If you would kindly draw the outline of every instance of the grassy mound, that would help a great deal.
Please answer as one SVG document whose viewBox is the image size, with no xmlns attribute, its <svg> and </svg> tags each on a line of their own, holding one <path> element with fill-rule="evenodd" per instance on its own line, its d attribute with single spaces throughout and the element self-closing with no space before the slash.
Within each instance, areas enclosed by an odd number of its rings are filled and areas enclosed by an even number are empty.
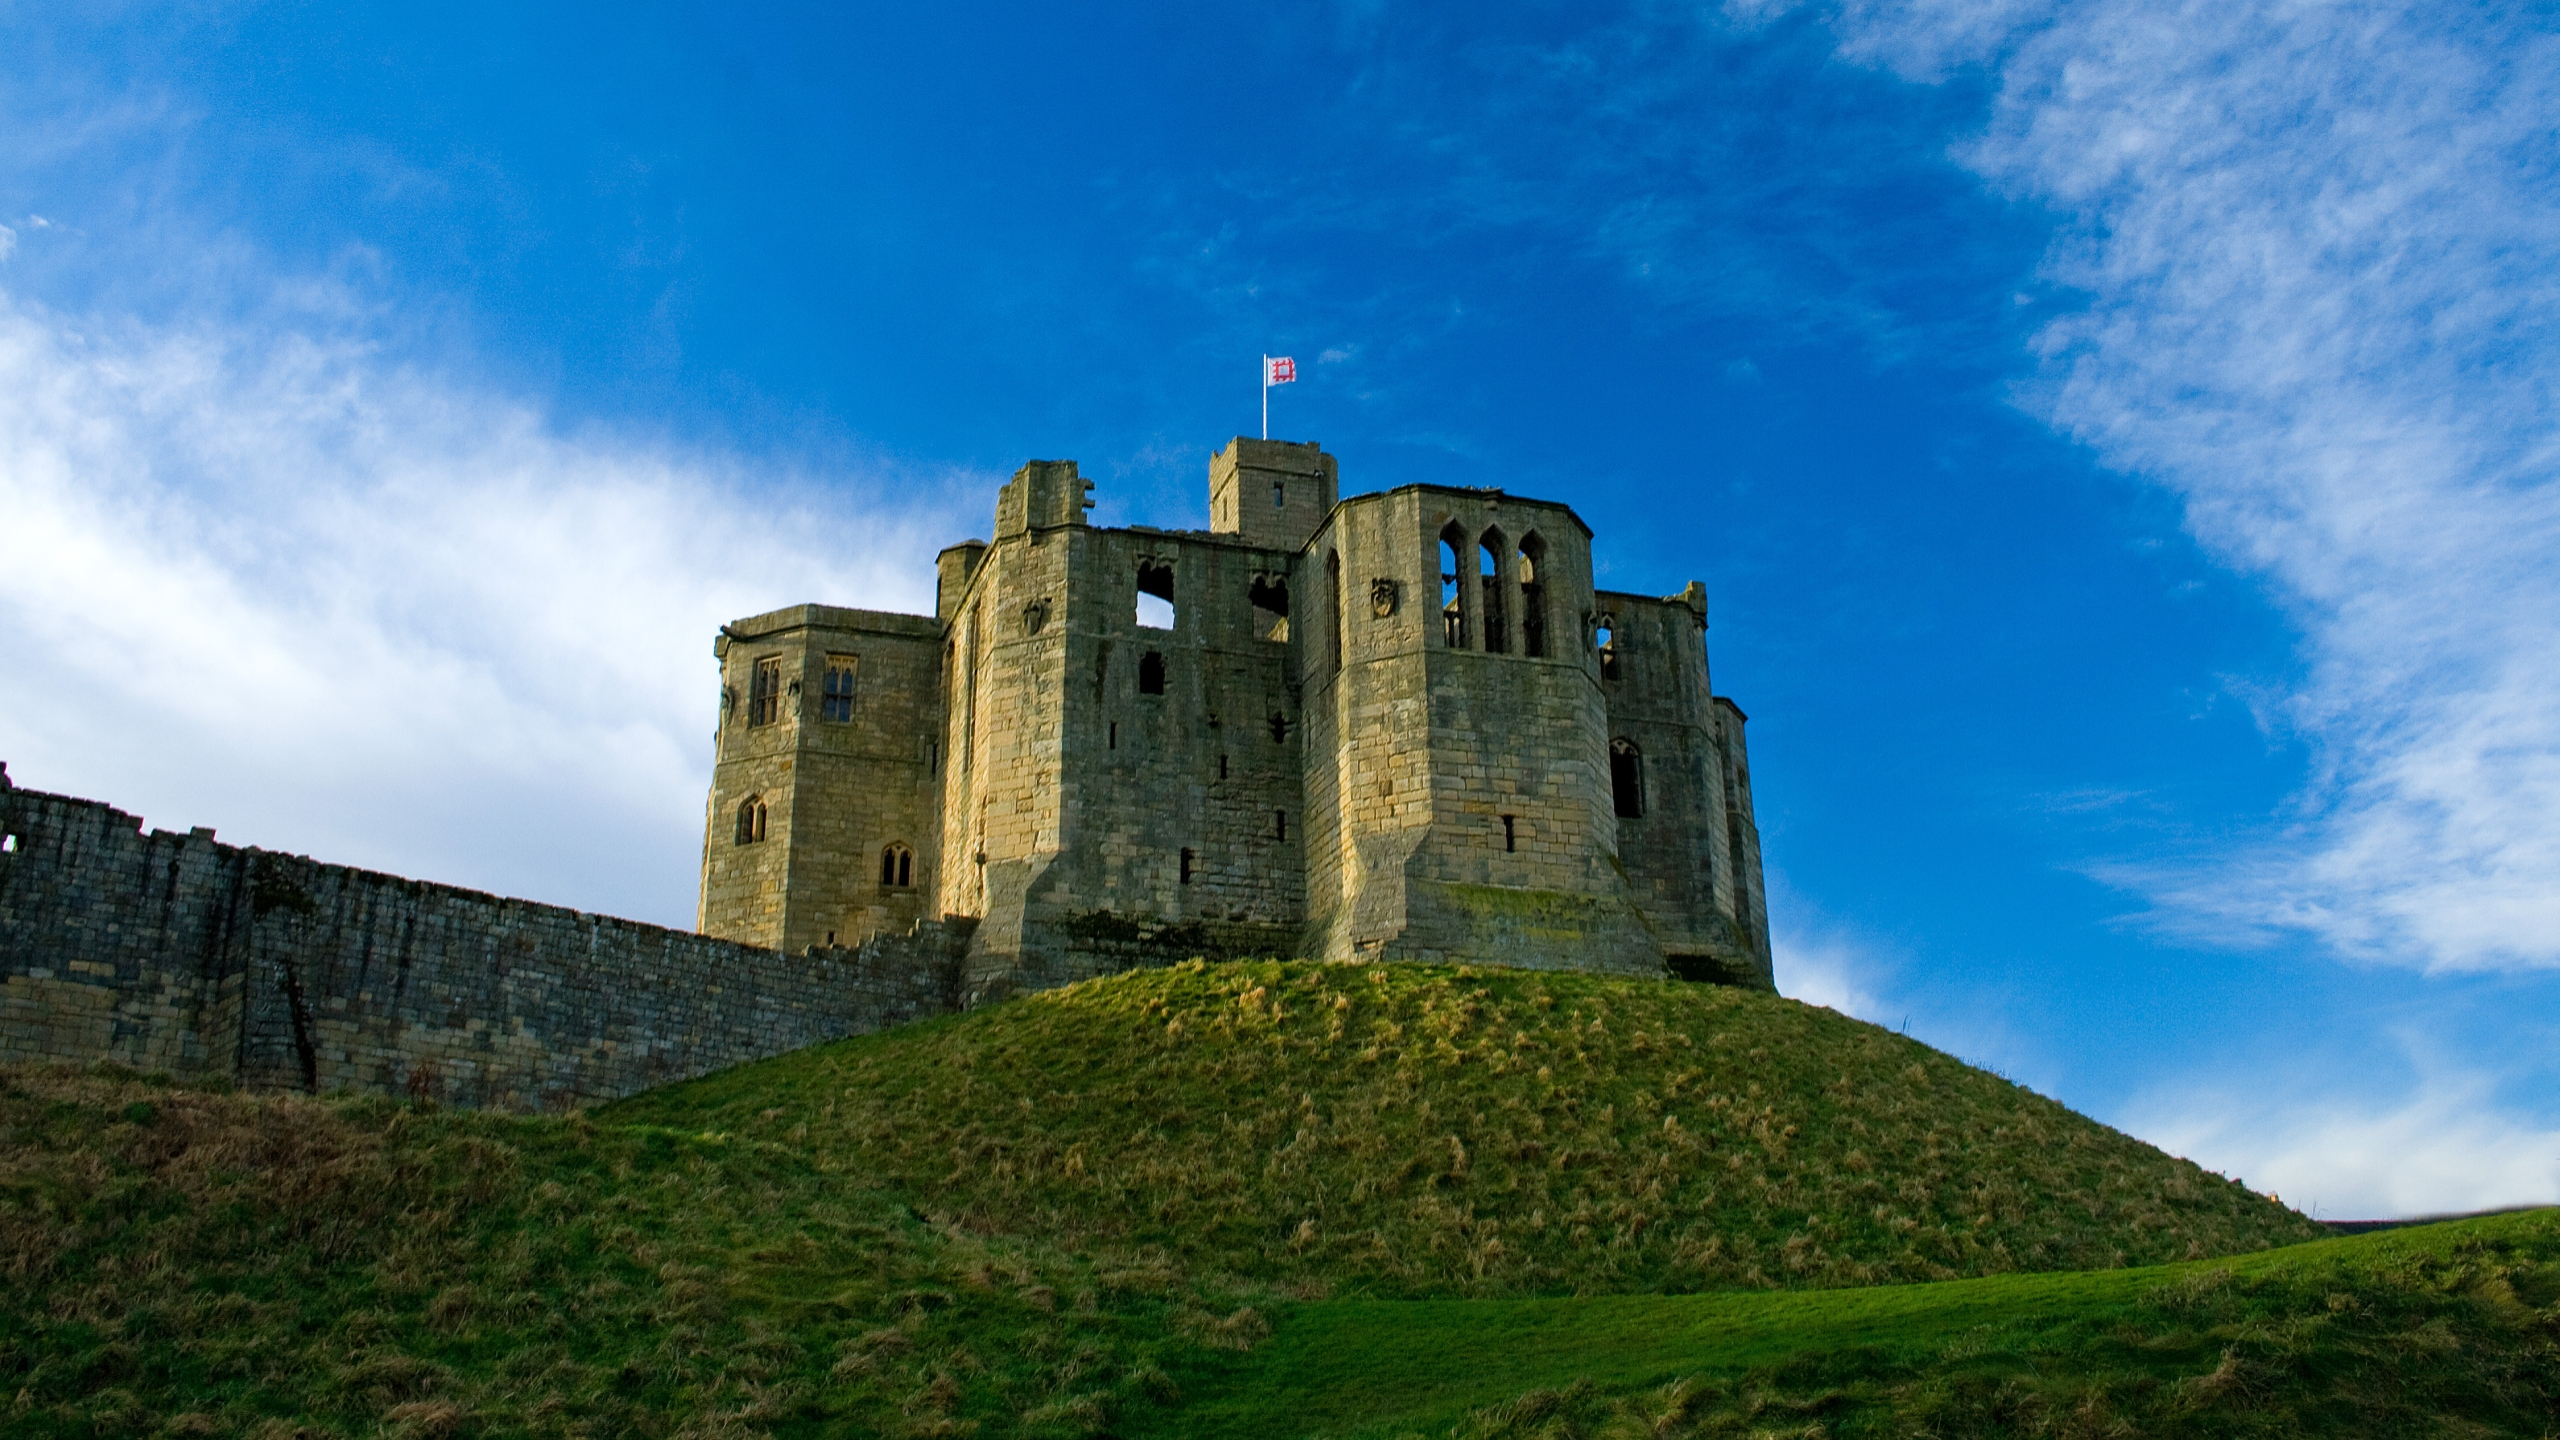
<svg viewBox="0 0 2560 1440">
<path fill-rule="evenodd" d="M 2435 1404 L 2494 1434 L 2560 1391 L 2560 1225 L 2546 1215 L 2265 1252 L 2308 1228 L 2289 1212 L 1902 1039 L 1768 996 L 1587 977 L 1259 965 L 1138 974 L 752 1066 L 582 1116 L 538 1119 L 182 1088 L 126 1074 L 0 1069 L 0 1433 L 11 1436 L 926 1435 L 1482 1434 L 1961 1433 L 2080 1427 L 2386 1435 Z M 2186 1255 L 2254 1255 L 2062 1276 L 1998 1273 Z M 1860 1279 L 1950 1273 L 1992 1277 L 1886 1290 L 1837 1288 Z"/>
<path fill-rule="evenodd" d="M 1539 1294 L 1857 1285 L 2033 1270 L 2108 1268 L 2254 1250 L 2326 1233 L 2275 1203 L 1902 1036 L 1765 993 L 1578 974 L 1300 963 L 1190 964 L 1084 983 L 935 1025 L 828 1046 L 637 1097 L 605 1115 L 770 1139 L 972 1231 L 1034 1235 L 1121 1268 L 1153 1264 L 1247 1279 L 1311 1297 L 1346 1286 L 1380 1296 Z"/>
</svg>

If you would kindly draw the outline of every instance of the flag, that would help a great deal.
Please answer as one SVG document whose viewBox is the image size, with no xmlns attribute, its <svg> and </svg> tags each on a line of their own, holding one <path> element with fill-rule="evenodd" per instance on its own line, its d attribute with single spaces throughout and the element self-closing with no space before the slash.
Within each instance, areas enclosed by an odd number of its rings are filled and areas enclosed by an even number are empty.
<svg viewBox="0 0 2560 1440">
<path fill-rule="evenodd" d="M 1292 383 L 1295 379 L 1294 359 L 1290 357 L 1265 357 L 1265 386 Z"/>
</svg>

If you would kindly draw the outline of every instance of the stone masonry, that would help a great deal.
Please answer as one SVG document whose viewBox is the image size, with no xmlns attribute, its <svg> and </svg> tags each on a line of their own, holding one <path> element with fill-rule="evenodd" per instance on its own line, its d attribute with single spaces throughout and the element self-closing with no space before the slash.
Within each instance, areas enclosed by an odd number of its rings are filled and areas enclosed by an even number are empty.
<svg viewBox="0 0 2560 1440">
<path fill-rule="evenodd" d="M 1341 499 L 1335 460 L 1315 445 L 1238 438 L 1211 462 L 1209 531 L 1090 526 L 1091 487 L 1070 461 L 1028 463 L 999 494 L 993 537 L 941 552 L 936 614 L 928 618 L 806 604 L 730 623 L 714 642 L 723 684 L 699 923 L 703 933 L 793 950 L 899 933 L 927 915 L 973 920 L 965 985 L 971 1000 L 1191 954 L 1287 954 L 1338 959 L 1459 960 L 1673 975 L 1769 987 L 1771 958 L 1741 710 L 1709 687 L 1704 586 L 1657 598 L 1594 589 L 1588 529 L 1568 506 L 1485 488 L 1413 486 Z"/>
<path fill-rule="evenodd" d="M 957 1009 L 969 921 L 929 921 L 852 946 L 785 955 L 767 948 L 215 842 L 211 831 L 143 833 L 138 819 L 100 803 L 13 788 L 0 766 L 0 1061 L 113 1062 L 193 1079 L 224 1078 L 264 1086 L 401 1095 L 471 1106 L 547 1111 L 575 1107 L 756 1058 Z"/>
</svg>

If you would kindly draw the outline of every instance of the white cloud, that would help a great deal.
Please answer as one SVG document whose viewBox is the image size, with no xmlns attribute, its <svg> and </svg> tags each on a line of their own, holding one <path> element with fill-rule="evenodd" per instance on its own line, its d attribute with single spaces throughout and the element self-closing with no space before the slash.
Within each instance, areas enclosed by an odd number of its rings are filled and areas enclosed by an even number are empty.
<svg viewBox="0 0 2560 1440">
<path fill-rule="evenodd" d="M 0 225 L 0 261 L 6 261 L 13 255 L 17 242 L 17 231 L 6 225 Z"/>
<path fill-rule="evenodd" d="M 0 666 L 10 677 L 0 750 L 18 784 L 107 800 L 162 825 L 216 824 L 226 838 L 678 925 L 691 924 L 717 682 L 709 645 L 719 622 L 804 600 L 930 611 L 931 552 L 961 520 L 927 507 L 981 486 L 965 477 L 861 476 L 873 491 L 921 494 L 895 509 L 723 459 L 605 435 L 563 435 L 530 405 L 383 363 L 361 338 L 245 325 L 159 328 L 62 316 L 0 294 Z"/>
<path fill-rule="evenodd" d="M 2264 575 L 2302 629 L 2306 679 L 2269 714 L 2315 754 L 2315 775 L 2280 833 L 2201 865 L 2110 871 L 2154 894 L 2169 922 L 2228 941 L 2270 931 L 2305 931 L 2343 952 L 2448 970 L 2560 966 L 2560 624 L 2560 425 L 2548 373 L 2560 343 L 2560 208 L 2553 205 L 2560 43 L 2532 14 L 2273 0 L 2243 5 L 2102 0 L 2059 6 L 1924 3 L 1849 4 L 1837 16 L 1846 53 L 1922 79 L 1965 65 L 1991 65 L 2001 88 L 1988 133 L 1959 156 L 1994 185 L 2067 216 L 2047 277 L 2090 300 L 2041 334 L 2041 371 L 2023 402 L 2119 468 L 2179 492 L 2198 539 L 2234 566 Z"/>
<path fill-rule="evenodd" d="M 2326 1219 L 2401 1218 L 2519 1205 L 2560 1203 L 2560 1131 L 2495 1103 L 2493 1083 L 2481 1073 L 2456 1070 L 2425 1074 L 2410 1095 L 2382 1104 L 2197 1092 L 2156 1100 L 2139 1107 L 2126 1126 L 2164 1148 L 2241 1179 L 2305 1212 Z"/>
<path fill-rule="evenodd" d="M 1782 922 L 1772 939 L 1776 986 L 1782 995 L 1880 1024 L 1891 1023 L 1884 1018 L 1885 1003 L 1880 996 L 1883 969 L 1864 948 L 1836 934 L 1810 934 Z"/>
</svg>

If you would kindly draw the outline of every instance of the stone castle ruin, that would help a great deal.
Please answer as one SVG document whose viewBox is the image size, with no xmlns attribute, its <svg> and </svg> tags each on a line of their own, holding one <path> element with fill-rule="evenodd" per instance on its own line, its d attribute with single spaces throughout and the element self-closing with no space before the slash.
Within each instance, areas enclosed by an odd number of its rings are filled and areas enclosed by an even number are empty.
<svg viewBox="0 0 2560 1440">
<path fill-rule="evenodd" d="M 122 1064 L 194 1078 L 518 1109 L 565 1109 L 802 1046 L 1135 965 L 1248 954 L 1592 968 L 1769 987 L 1770 956 L 1741 711 L 1709 691 L 1703 586 L 1661 600 L 1594 589 L 1587 530 L 1568 507 L 1488 490 L 1417 486 L 1339 500 L 1334 460 L 1314 445 L 1238 439 L 1212 461 L 1210 530 L 1097 529 L 1073 462 L 1028 464 L 1000 493 L 993 539 L 943 551 L 934 617 L 804 605 L 724 626 L 715 645 L 724 679 L 697 930 L 690 933 L 157 830 L 100 802 L 18 788 L 0 765 L 0 1060 Z"/>
<path fill-rule="evenodd" d="M 698 913 L 702 933 L 793 952 L 902 933 L 922 918 L 975 917 L 964 974 L 970 996 L 1051 986 L 1158 957 L 1241 952 L 1368 960 L 1458 960 L 1676 975 L 1769 987 L 1770 954 L 1741 710 L 1710 690 L 1702 584 L 1663 599 L 1594 589 L 1589 530 L 1568 506 L 1484 489 L 1416 485 L 1339 499 L 1336 462 L 1317 445 L 1237 438 L 1210 463 L 1208 531 L 1097 528 L 1074 461 L 1028 463 L 998 495 L 993 538 L 943 550 L 933 617 L 804 605 L 732 622 L 714 642 L 724 681 Z"/>
</svg>

